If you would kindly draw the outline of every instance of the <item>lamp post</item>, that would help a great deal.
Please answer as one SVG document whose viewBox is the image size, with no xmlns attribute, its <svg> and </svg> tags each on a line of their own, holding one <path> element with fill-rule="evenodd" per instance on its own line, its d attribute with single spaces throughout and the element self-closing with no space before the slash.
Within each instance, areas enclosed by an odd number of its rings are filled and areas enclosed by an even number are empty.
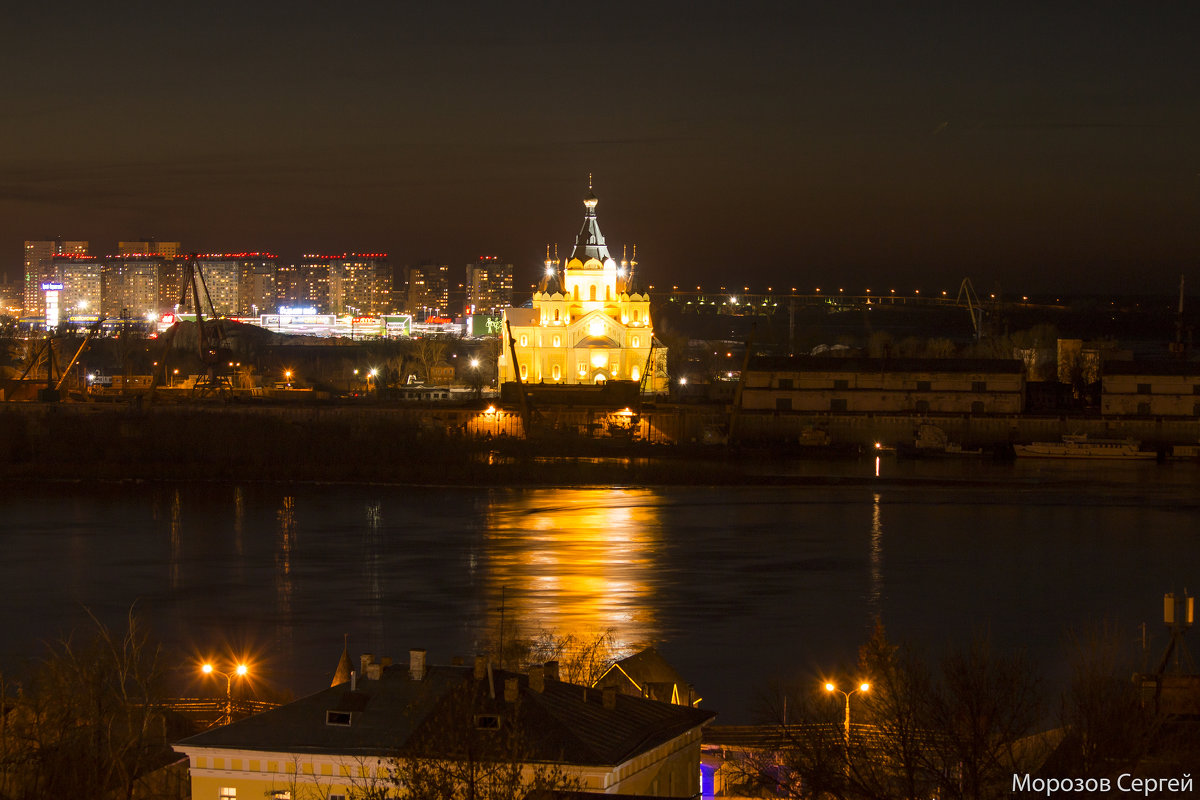
<svg viewBox="0 0 1200 800">
<path fill-rule="evenodd" d="M 845 706 L 844 729 L 847 743 L 849 743 L 850 737 L 850 696 L 858 692 L 867 693 L 870 689 L 870 684 L 865 682 L 861 683 L 857 688 L 848 692 L 838 689 L 835 684 L 828 682 L 824 685 L 825 690 L 830 693 L 839 693 L 843 695 L 845 699 Z"/>
<path fill-rule="evenodd" d="M 231 672 L 225 672 L 217 669 L 210 663 L 204 663 L 200 670 L 206 675 L 214 675 L 226 677 L 226 692 L 225 713 L 215 724 L 227 724 L 232 722 L 232 680 L 233 676 L 244 677 L 248 672 L 248 667 L 244 664 L 237 664 Z"/>
</svg>

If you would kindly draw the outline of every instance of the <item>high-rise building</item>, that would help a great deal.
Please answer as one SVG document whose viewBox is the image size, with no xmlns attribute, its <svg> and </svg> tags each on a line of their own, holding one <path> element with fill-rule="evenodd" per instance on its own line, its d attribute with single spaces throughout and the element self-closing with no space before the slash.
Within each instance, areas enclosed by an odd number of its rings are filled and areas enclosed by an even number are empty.
<svg viewBox="0 0 1200 800">
<path fill-rule="evenodd" d="M 278 271 L 277 256 L 267 253 L 247 253 L 239 260 L 238 283 L 238 315 L 243 317 L 256 316 L 266 313 L 275 313 L 279 305 L 278 300 L 277 275 Z"/>
<path fill-rule="evenodd" d="M 465 314 L 493 314 L 512 305 L 513 275 L 513 264 L 503 263 L 497 256 L 482 256 L 466 266 L 466 287 Z"/>
<path fill-rule="evenodd" d="M 88 241 L 70 241 L 57 239 L 55 240 L 25 240 L 24 245 L 24 310 L 26 314 L 41 315 L 44 311 L 44 297 L 41 287 L 42 282 L 52 282 L 56 280 L 52 260 L 55 255 L 86 255 L 88 251 Z"/>
<path fill-rule="evenodd" d="M 590 190 L 584 200 L 585 218 L 569 260 L 561 270 L 555 261 L 546 260 L 546 272 L 529 308 L 510 308 L 503 311 L 507 325 L 502 330 L 502 347 L 498 362 L 499 381 L 544 382 L 562 384 L 596 384 L 615 379 L 640 383 L 648 394 L 666 390 L 666 349 L 653 337 L 649 294 L 638 292 L 628 266 L 613 259 L 598 226 L 595 211 L 598 200 Z"/>
<path fill-rule="evenodd" d="M 407 290 L 407 312 L 419 319 L 424 319 L 430 316 L 439 316 L 451 314 L 451 292 L 453 287 L 450 266 L 426 263 L 410 267 L 408 271 Z"/>
<path fill-rule="evenodd" d="M 61 284 L 58 303 L 60 311 L 60 319 L 67 319 L 73 316 L 87 316 L 99 314 L 101 310 L 102 282 L 101 278 L 102 262 L 96 257 L 84 255 L 60 255 L 54 257 L 52 261 L 56 282 Z"/>
<path fill-rule="evenodd" d="M 200 310 L 205 314 L 211 313 L 220 316 L 236 316 L 239 312 L 239 276 L 242 259 L 248 254 L 205 254 L 197 256 L 196 265 L 201 271 L 211 308 L 206 305 Z M 201 290 L 201 304 L 205 303 L 204 290 Z"/>
<path fill-rule="evenodd" d="M 285 295 L 280 297 L 280 305 L 295 308 L 312 308 L 318 313 L 329 313 L 329 290 L 330 260 L 335 257 L 315 254 L 305 254 L 299 263 L 288 270 L 288 277 Z"/>
<path fill-rule="evenodd" d="M 162 242 L 151 239 L 139 241 L 119 241 L 118 246 L 118 253 L 123 256 L 132 255 L 159 255 L 171 257 L 178 256 L 181 246 L 181 242 Z"/>
<path fill-rule="evenodd" d="M 390 290 L 392 271 L 386 253 L 349 253 L 339 257 L 330 257 L 328 279 L 329 301 L 329 312 L 337 314 L 376 315 L 391 311 L 390 304 Z"/>
<path fill-rule="evenodd" d="M 156 314 L 174 304 L 174 300 L 164 300 L 162 276 L 167 259 L 160 256 L 133 255 L 129 256 L 111 256 L 105 259 L 101 266 L 101 315 L 111 319 L 137 319 Z"/>
</svg>

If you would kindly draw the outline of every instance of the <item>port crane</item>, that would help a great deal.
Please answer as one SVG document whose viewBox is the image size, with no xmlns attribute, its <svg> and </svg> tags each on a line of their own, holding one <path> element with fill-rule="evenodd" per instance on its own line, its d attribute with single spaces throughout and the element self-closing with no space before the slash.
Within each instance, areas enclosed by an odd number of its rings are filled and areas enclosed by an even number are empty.
<svg viewBox="0 0 1200 800">
<path fill-rule="evenodd" d="M 227 397 L 232 394 L 232 386 L 229 375 L 232 362 L 232 352 L 228 345 L 228 338 L 222 321 L 216 313 L 199 261 L 199 254 L 191 254 L 185 261 L 180 295 L 175 307 L 177 314 L 186 307 L 190 296 L 195 315 L 198 344 L 198 356 L 203 366 L 204 372 L 192 386 L 192 394 L 197 397 L 216 396 Z M 160 383 L 160 375 L 166 373 L 166 359 L 179 326 L 178 317 L 164 338 L 163 370 L 155 372 L 151 387 L 151 396 Z M 205 300 L 208 308 L 209 320 L 204 319 Z"/>
<path fill-rule="evenodd" d="M 965 277 L 961 284 L 955 304 L 962 305 L 965 298 L 967 307 L 972 323 L 976 340 L 980 340 L 982 336 L 983 309 L 969 277 Z"/>
</svg>

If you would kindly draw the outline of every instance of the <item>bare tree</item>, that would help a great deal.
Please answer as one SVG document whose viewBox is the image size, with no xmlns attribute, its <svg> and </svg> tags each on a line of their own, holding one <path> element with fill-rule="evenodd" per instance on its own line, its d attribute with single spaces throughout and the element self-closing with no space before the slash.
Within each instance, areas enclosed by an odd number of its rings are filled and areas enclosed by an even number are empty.
<svg viewBox="0 0 1200 800">
<path fill-rule="evenodd" d="M 53 645 L 29 685 L 18 693 L 11 711 L 5 715 L 4 746 L 4 784 L 7 798 L 89 796 L 133 798 L 141 778 L 170 758 L 160 692 L 164 671 L 158 646 L 151 641 L 145 625 L 131 609 L 125 631 L 113 632 L 92 616 L 93 629 L 87 638 L 67 638 Z"/>
<path fill-rule="evenodd" d="M 1133 767 L 1147 751 L 1151 741 L 1152 719 L 1142 705 L 1138 688 L 1128 677 L 1136 671 L 1136 665 L 1127 656 L 1129 637 L 1122 637 L 1110 625 L 1102 625 L 1070 637 L 1072 677 L 1062 699 L 1061 716 L 1065 737 L 1062 751 L 1074 774 L 1091 776 L 1116 775 Z"/>
<path fill-rule="evenodd" d="M 930 694 L 925 726 L 938 734 L 931 740 L 933 758 L 926 760 L 930 769 L 939 775 L 940 797 L 977 800 L 1008 795 L 1013 773 L 1028 767 L 1020 743 L 1032 730 L 1039 717 L 1037 686 L 1032 669 L 1022 655 L 1003 655 L 995 652 L 987 638 L 978 638 L 965 648 L 952 651 L 942 660 L 938 683 Z"/>
<path fill-rule="evenodd" d="M 425 720 L 392 764 L 393 795 L 401 800 L 523 800 L 530 791 L 580 791 L 583 783 L 557 763 L 535 760 L 537 733 L 523 722 L 519 698 L 500 709 L 480 683 L 468 681 L 450 691 L 435 714 Z"/>
</svg>

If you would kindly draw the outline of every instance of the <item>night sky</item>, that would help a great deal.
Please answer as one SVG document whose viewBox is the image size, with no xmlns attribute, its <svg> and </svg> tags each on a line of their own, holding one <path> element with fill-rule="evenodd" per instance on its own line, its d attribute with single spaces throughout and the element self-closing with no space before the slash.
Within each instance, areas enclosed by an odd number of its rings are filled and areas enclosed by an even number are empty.
<svg viewBox="0 0 1200 800">
<path fill-rule="evenodd" d="M 427 259 L 458 265 L 487 252 L 518 264 L 518 283 L 532 281 L 549 242 L 566 251 L 580 223 L 588 173 L 594 173 L 601 227 L 614 249 L 636 242 L 645 283 L 682 284 L 954 290 L 965 275 L 983 290 L 999 283 L 1005 292 L 1171 292 L 1200 258 L 1200 52 L 1195 3 L 1029 4 L 815 3 L 239 3 L 187 3 L 27 3 L 5 11 L 0 38 L 0 269 L 17 277 L 24 238 L 89 239 L 94 253 L 113 252 L 119 239 L 181 240 L 187 250 L 271 250 L 290 260 L 304 252 L 387 251 L 399 265 Z"/>
</svg>

